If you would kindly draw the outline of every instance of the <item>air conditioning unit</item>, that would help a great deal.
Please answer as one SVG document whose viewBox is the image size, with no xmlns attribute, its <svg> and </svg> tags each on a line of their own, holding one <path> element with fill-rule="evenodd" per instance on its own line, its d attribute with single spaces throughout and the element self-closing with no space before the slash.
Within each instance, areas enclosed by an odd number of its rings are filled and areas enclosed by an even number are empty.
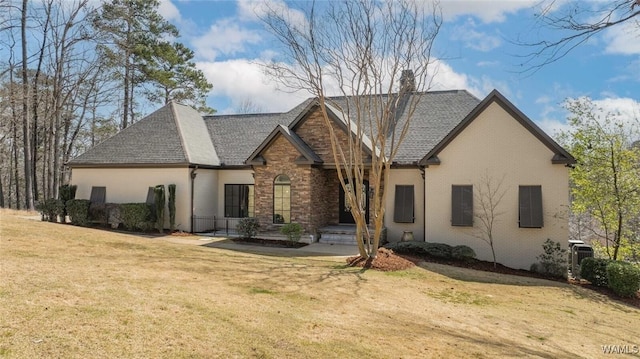
<svg viewBox="0 0 640 359">
<path fill-rule="evenodd" d="M 572 275 L 577 278 L 579 278 L 579 273 L 580 265 L 581 261 L 585 258 L 594 256 L 593 252 L 593 248 L 589 245 L 585 244 L 576 244 L 571 247 L 571 254 L 572 259 L 571 268 Z"/>
</svg>

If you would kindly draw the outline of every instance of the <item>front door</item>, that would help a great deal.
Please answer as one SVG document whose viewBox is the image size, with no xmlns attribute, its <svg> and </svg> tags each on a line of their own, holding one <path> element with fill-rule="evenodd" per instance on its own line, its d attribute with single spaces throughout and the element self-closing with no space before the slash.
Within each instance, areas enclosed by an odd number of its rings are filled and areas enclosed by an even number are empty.
<svg viewBox="0 0 640 359">
<path fill-rule="evenodd" d="M 354 224 L 355 222 L 348 203 L 345 199 L 345 192 L 342 186 L 339 183 L 339 224 Z M 362 191 L 363 189 L 363 197 L 366 201 L 365 206 L 365 213 L 366 223 L 369 223 L 369 199 L 368 195 L 369 189 L 368 181 L 364 181 Z"/>
</svg>

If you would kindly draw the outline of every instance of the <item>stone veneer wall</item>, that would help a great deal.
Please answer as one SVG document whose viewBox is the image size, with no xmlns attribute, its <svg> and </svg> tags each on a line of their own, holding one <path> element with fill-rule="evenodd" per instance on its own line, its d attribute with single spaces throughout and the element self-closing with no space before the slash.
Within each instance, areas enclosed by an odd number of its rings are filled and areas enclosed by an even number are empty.
<svg viewBox="0 0 640 359">
<path fill-rule="evenodd" d="M 300 155 L 293 145 L 282 136 L 278 136 L 274 141 L 262 154 L 267 164 L 263 166 L 254 166 L 255 178 L 255 215 L 258 219 L 262 229 L 273 230 L 281 226 L 273 224 L 273 181 L 279 174 L 285 174 L 291 179 L 291 221 L 299 223 L 308 229 L 310 224 L 310 198 L 311 184 L 310 177 L 311 167 L 307 165 L 298 165 L 294 162 Z"/>
<path fill-rule="evenodd" d="M 282 136 L 278 136 L 265 150 L 262 154 L 267 164 L 263 166 L 254 166 L 255 188 L 255 216 L 259 219 L 262 230 L 276 230 L 281 226 L 273 224 L 273 182 L 276 176 L 283 174 L 287 175 L 291 181 L 291 221 L 299 223 L 304 227 L 306 232 L 315 234 L 319 227 L 338 224 L 339 182 L 335 169 L 325 169 L 313 167 L 309 165 L 299 165 L 294 162 L 301 155 L 293 145 Z M 312 113 L 298 125 L 296 132 L 322 159 L 324 163 L 330 165 L 334 163 L 329 133 L 319 109 Z M 340 128 L 336 126 L 335 130 L 342 147 L 346 148 L 348 139 L 347 134 Z"/>
</svg>

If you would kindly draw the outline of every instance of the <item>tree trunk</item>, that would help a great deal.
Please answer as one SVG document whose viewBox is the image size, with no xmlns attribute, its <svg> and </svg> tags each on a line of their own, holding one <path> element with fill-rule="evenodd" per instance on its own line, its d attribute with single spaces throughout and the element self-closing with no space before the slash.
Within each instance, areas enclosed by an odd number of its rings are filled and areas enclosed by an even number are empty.
<svg viewBox="0 0 640 359">
<path fill-rule="evenodd" d="M 29 116 L 28 96 L 29 92 L 28 77 L 27 31 L 27 8 L 28 0 L 23 0 L 22 4 L 21 29 L 22 63 L 22 85 L 23 91 L 22 98 L 23 102 L 22 106 L 23 110 L 22 118 L 23 122 L 23 143 L 24 171 L 25 183 L 24 187 L 25 193 L 25 208 L 29 210 L 34 210 L 33 185 L 33 179 L 34 175 L 32 169 L 31 126 Z"/>
</svg>

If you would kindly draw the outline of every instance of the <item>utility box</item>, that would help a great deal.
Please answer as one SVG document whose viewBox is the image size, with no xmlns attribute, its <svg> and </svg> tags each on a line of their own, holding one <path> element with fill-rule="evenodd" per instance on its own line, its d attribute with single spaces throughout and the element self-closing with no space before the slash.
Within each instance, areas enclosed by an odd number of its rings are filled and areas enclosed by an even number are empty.
<svg viewBox="0 0 640 359">
<path fill-rule="evenodd" d="M 585 244 L 574 244 L 571 248 L 571 258 L 572 256 L 571 271 L 573 276 L 579 278 L 579 273 L 580 265 L 581 261 L 585 258 L 592 257 L 594 256 L 593 252 L 593 248 L 589 245 Z"/>
</svg>

